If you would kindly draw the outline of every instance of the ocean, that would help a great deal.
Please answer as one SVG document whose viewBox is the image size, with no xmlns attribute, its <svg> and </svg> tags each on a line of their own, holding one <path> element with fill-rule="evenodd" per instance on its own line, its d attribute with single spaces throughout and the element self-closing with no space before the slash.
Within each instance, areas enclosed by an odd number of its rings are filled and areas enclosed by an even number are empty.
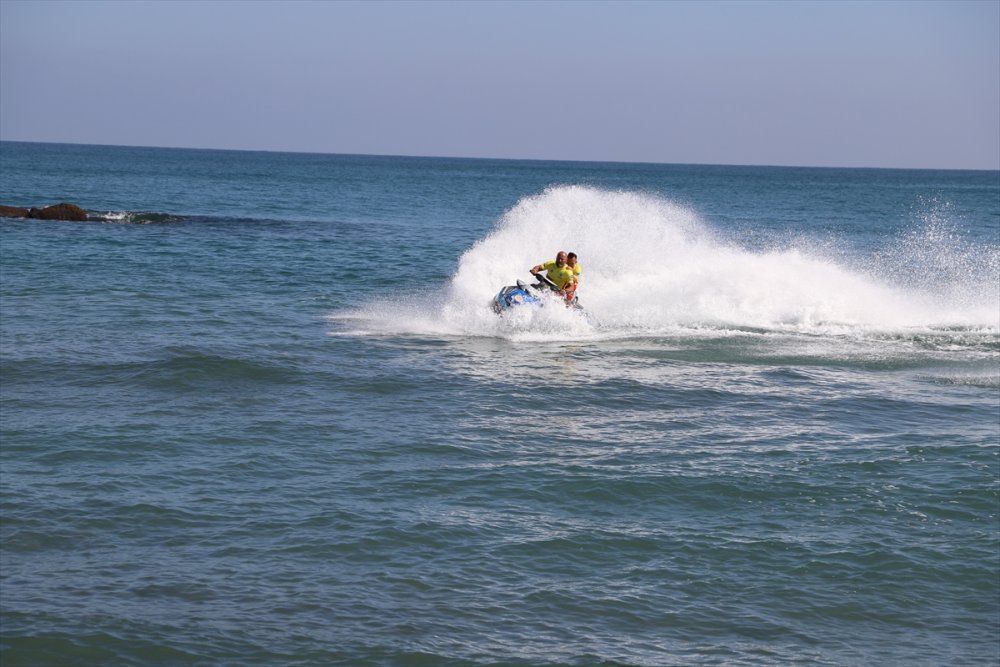
<svg viewBox="0 0 1000 667">
<path fill-rule="evenodd" d="M 29 207 L 72 201 L 90 212 L 87 223 L 0 219 L 0 661 L 4 665 L 656 666 L 683 665 L 1000 665 L 1000 172 L 593 163 L 245 152 L 2 142 L 0 146 L 0 204 Z M 579 312 L 551 304 L 494 314 L 490 299 L 561 249 L 580 255 Z"/>
</svg>

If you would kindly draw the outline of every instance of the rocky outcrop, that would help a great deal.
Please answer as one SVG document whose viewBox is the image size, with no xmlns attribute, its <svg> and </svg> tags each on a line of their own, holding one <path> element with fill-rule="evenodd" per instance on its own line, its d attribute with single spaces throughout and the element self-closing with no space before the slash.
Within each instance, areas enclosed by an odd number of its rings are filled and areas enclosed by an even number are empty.
<svg viewBox="0 0 1000 667">
<path fill-rule="evenodd" d="M 35 208 L 27 209 L 0 205 L 0 217 L 25 218 L 44 220 L 84 221 L 88 219 L 86 211 L 75 204 L 67 203 L 62 203 L 42 208 Z"/>
<path fill-rule="evenodd" d="M 67 203 L 61 203 L 40 209 L 34 208 L 30 209 L 28 217 L 33 219 L 46 220 L 54 220 L 87 221 L 87 212 L 75 204 Z"/>
<path fill-rule="evenodd" d="M 0 217 L 15 218 L 24 218 L 28 217 L 29 209 L 24 208 L 0 205 Z"/>
</svg>

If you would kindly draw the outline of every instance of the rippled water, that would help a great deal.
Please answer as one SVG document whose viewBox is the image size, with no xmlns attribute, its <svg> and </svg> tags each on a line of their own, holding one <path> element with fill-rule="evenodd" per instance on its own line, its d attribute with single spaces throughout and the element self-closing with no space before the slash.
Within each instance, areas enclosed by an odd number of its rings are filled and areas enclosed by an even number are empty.
<svg viewBox="0 0 1000 667">
<path fill-rule="evenodd" d="M 1000 178 L 996 172 L 915 172 L 581 164 L 243 153 L 2 143 L 0 147 L 0 203 L 29 206 L 71 200 L 91 211 L 92 223 L 0 220 L 0 654 L 3 664 L 622 665 L 993 665 L 1000 662 Z M 560 248 L 579 252 L 584 269 L 583 314 L 550 307 L 497 318 L 487 305 L 494 293 Z"/>
</svg>

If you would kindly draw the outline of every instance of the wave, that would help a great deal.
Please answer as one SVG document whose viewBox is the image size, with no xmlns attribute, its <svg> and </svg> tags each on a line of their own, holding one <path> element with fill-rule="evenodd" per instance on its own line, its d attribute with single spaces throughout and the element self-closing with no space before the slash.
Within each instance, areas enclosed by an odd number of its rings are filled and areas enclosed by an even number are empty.
<svg viewBox="0 0 1000 667">
<path fill-rule="evenodd" d="M 29 382 L 41 377 L 59 377 L 65 384 L 82 386 L 141 385 L 156 389 L 188 389 L 198 387 L 211 388 L 220 393 L 252 386 L 295 384 L 301 379 L 298 369 L 292 366 L 262 361 L 248 357 L 209 354 L 186 348 L 168 350 L 169 354 L 165 358 L 149 360 L 93 362 L 81 363 L 76 360 L 5 359 L 0 369 L 10 382 Z"/>
<path fill-rule="evenodd" d="M 207 215 L 186 215 L 158 212 L 134 211 L 108 211 L 104 212 L 88 211 L 88 222 L 95 222 L 111 224 L 132 225 L 166 224 L 189 223 L 212 225 L 217 224 L 238 224 L 258 223 L 267 224 L 276 222 L 284 224 L 284 221 L 266 218 L 254 218 L 231 216 Z"/>
<path fill-rule="evenodd" d="M 185 221 L 185 217 L 167 213 L 132 211 L 119 211 L 97 212 L 88 211 L 88 220 L 90 221 L 119 224 L 154 224 L 171 223 Z"/>
<path fill-rule="evenodd" d="M 1000 247 L 970 244 L 946 225 L 946 212 L 939 211 L 916 230 L 867 256 L 848 261 L 798 239 L 766 249 L 747 249 L 708 226 L 693 210 L 657 195 L 580 186 L 559 186 L 523 199 L 500 219 L 494 229 L 460 256 L 457 269 L 436 308 L 409 304 L 404 300 L 378 300 L 352 312 L 336 316 L 353 334 L 490 336 L 519 340 L 550 339 L 595 339 L 660 336 L 710 336 L 794 334 L 892 339 L 902 337 L 921 345 L 984 344 L 995 351 L 1000 322 Z M 500 286 L 528 277 L 528 268 L 555 255 L 556 250 L 577 251 L 584 270 L 579 295 L 586 308 L 584 317 L 560 308 L 528 309 L 500 318 L 487 305 Z"/>
</svg>

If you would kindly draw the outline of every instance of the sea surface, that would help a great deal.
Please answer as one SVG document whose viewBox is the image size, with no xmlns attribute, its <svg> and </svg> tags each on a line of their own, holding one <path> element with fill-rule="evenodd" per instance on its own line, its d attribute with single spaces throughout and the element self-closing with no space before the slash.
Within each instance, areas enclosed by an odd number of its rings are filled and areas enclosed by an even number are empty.
<svg viewBox="0 0 1000 667">
<path fill-rule="evenodd" d="M 553 666 L 558 665 L 999 665 L 1000 638 L 1000 173 L 517 161 L 160 149 L 2 142 L 0 146 L 0 205 L 43 206 L 67 200 L 89 210 L 88 223 L 0 219 L 0 664 L 19 665 Z M 579 313 L 554 304 L 495 315 L 491 297 L 560 250 L 577 251 L 583 270 Z"/>
</svg>

